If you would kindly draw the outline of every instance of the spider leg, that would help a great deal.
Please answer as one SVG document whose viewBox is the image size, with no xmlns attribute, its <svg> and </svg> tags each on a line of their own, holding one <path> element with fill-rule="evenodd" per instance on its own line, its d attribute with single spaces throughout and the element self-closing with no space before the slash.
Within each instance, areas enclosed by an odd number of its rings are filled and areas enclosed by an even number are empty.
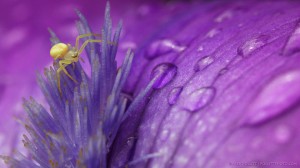
<svg viewBox="0 0 300 168">
<path fill-rule="evenodd" d="M 91 40 L 87 40 L 83 43 L 78 52 L 78 55 L 80 55 L 83 51 L 85 47 L 86 47 L 88 43 L 100 43 L 104 41 L 100 40 L 97 40 L 89 39 Z M 107 43 L 109 44 L 113 44 L 113 45 L 116 43 L 110 42 Z"/>
<path fill-rule="evenodd" d="M 60 61 L 59 62 L 60 68 L 58 69 L 60 69 L 72 80 L 76 83 L 78 83 L 67 71 L 65 68 L 66 66 L 72 63 L 74 63 L 68 60 L 62 60 Z"/>
<path fill-rule="evenodd" d="M 60 72 L 62 71 L 72 80 L 76 83 L 78 83 L 67 71 L 65 68 L 67 65 L 71 64 L 71 62 L 67 60 L 62 60 L 60 61 L 59 62 L 59 68 L 56 73 L 57 77 L 57 81 L 58 89 L 60 93 L 61 96 L 62 94 L 60 79 Z"/>
<path fill-rule="evenodd" d="M 83 43 L 78 52 L 78 55 L 80 55 L 83 51 L 85 47 L 86 47 L 88 43 L 99 43 L 103 41 L 101 40 L 95 40 L 89 39 L 91 40 L 87 40 Z"/>
<path fill-rule="evenodd" d="M 101 34 L 87 33 L 89 34 L 84 34 L 77 36 L 75 46 L 76 49 L 78 49 L 79 45 L 79 40 L 82 38 L 91 36 L 100 37 L 101 37 Z"/>
<path fill-rule="evenodd" d="M 63 69 L 59 68 L 56 72 L 57 80 L 57 84 L 60 95 L 62 96 L 62 93 L 60 85 L 60 71 Z"/>
</svg>

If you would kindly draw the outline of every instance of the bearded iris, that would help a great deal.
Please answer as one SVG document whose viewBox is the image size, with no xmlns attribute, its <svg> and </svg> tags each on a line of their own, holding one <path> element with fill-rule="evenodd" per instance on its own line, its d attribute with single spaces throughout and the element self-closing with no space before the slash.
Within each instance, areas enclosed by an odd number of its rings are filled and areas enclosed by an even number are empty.
<svg viewBox="0 0 300 168">
<path fill-rule="evenodd" d="M 109 163 L 114 167 L 123 166 L 131 159 L 139 167 L 227 167 L 265 163 L 297 165 L 299 144 L 297 119 L 299 115 L 299 66 L 298 62 L 299 18 L 299 6 L 297 2 L 287 1 L 269 2 L 248 1 L 246 2 L 213 2 L 196 5 L 187 12 L 183 10 L 179 10 L 172 20 L 160 26 L 157 32 L 144 40 L 136 50 L 136 56 L 133 62 L 133 71 L 129 76 L 129 81 L 124 89 L 128 92 L 135 90 L 134 99 L 140 100 L 135 107 L 133 101 L 127 110 L 136 110 L 131 116 L 124 121 L 110 151 Z M 78 148 L 73 154 L 76 158 L 73 162 L 82 156 Z M 143 105 L 148 101 L 141 101 L 146 95 L 151 97 L 145 109 Z M 50 133 L 45 137 L 60 139 L 59 134 L 54 135 Z M 149 95 L 150 88 L 156 88 L 155 92 Z M 80 93 L 75 88 L 74 97 Z M 147 87 L 150 75 L 153 79 Z M 137 95 L 138 91 L 142 91 L 141 97 Z M 104 125 L 96 127 L 101 129 Z"/>
</svg>

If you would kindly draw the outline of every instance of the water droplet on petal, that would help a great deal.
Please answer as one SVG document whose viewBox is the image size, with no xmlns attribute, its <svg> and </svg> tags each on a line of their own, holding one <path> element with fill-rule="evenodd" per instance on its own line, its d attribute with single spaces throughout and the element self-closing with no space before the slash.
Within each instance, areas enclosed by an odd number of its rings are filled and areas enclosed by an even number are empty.
<svg viewBox="0 0 300 168">
<path fill-rule="evenodd" d="M 214 37 L 221 32 L 221 29 L 217 28 L 215 28 L 211 30 L 206 34 L 207 37 L 212 38 Z"/>
<path fill-rule="evenodd" d="M 299 23 L 296 28 L 287 41 L 287 42 L 284 47 L 283 50 L 283 55 L 285 56 L 289 56 L 300 51 L 300 23 Z"/>
<path fill-rule="evenodd" d="M 161 133 L 161 135 L 160 139 L 163 141 L 167 140 L 168 139 L 170 135 L 170 131 L 168 129 L 164 129 Z"/>
<path fill-rule="evenodd" d="M 198 52 L 202 52 L 204 49 L 204 48 L 201 44 L 197 49 Z"/>
<path fill-rule="evenodd" d="M 171 105 L 175 104 L 183 88 L 181 87 L 176 87 L 174 88 L 173 88 L 169 94 L 168 99 L 168 103 Z"/>
<path fill-rule="evenodd" d="M 229 69 L 225 67 L 226 68 L 222 68 L 219 72 L 219 74 L 220 76 L 225 74 Z"/>
<path fill-rule="evenodd" d="M 288 108 L 292 106 L 299 101 L 300 97 L 300 71 L 294 70 L 281 75 L 277 77 L 267 84 L 254 101 L 250 104 L 250 108 L 245 119 L 243 123 L 247 125 L 254 125 L 262 123 L 272 119 L 287 111 Z"/>
<path fill-rule="evenodd" d="M 183 98 L 183 102 L 181 102 L 181 104 L 183 108 L 192 112 L 194 112 L 203 108 L 209 104 L 213 99 L 215 96 L 216 91 L 215 88 L 211 87 L 205 87 L 198 89 L 194 91 L 187 96 Z"/>
<path fill-rule="evenodd" d="M 154 68 L 151 73 L 151 79 L 157 78 L 153 86 L 153 88 L 158 89 L 163 87 L 169 83 L 173 79 L 177 72 L 177 66 L 173 64 L 169 63 L 161 63 Z"/>
<path fill-rule="evenodd" d="M 198 72 L 199 71 L 203 70 L 213 63 L 214 62 L 214 58 L 210 56 L 207 56 L 200 58 L 196 63 L 194 67 L 194 71 Z"/>
<path fill-rule="evenodd" d="M 268 41 L 269 37 L 265 35 L 261 35 L 261 36 L 251 39 L 242 44 L 239 48 L 238 46 L 237 53 L 240 55 L 244 57 L 248 57 L 249 56 L 255 51 L 264 46 L 265 46 Z"/>
<path fill-rule="evenodd" d="M 292 135 L 291 131 L 288 127 L 284 125 L 281 125 L 277 127 L 275 131 L 275 138 L 277 141 L 277 142 L 281 143 L 285 143 L 289 141 L 290 140 Z"/>
<path fill-rule="evenodd" d="M 215 22 L 221 23 L 222 22 L 227 19 L 230 19 L 231 18 L 233 14 L 232 11 L 228 10 L 224 12 L 218 16 L 215 20 Z"/>
<path fill-rule="evenodd" d="M 181 45 L 177 42 L 173 41 L 174 40 L 162 39 L 164 40 L 160 40 L 153 42 L 147 50 L 146 53 L 146 58 L 151 59 L 156 57 L 159 56 L 167 54 L 171 52 L 182 52 L 186 47 Z"/>
</svg>

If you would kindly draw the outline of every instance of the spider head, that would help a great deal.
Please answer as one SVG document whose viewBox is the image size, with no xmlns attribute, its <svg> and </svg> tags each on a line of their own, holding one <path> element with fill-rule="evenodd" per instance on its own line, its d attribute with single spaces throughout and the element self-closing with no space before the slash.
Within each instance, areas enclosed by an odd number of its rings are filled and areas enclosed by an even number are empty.
<svg viewBox="0 0 300 168">
<path fill-rule="evenodd" d="M 62 58 L 68 53 L 69 49 L 68 45 L 64 43 L 57 43 L 59 44 L 55 44 L 50 50 L 50 54 L 52 58 L 53 56 L 54 60 L 55 60 L 59 58 Z"/>
</svg>

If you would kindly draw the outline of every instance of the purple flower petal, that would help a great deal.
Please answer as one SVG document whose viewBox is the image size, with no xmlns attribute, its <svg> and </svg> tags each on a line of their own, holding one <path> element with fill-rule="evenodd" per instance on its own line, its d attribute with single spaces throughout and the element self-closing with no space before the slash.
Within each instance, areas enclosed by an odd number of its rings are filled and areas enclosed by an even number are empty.
<svg viewBox="0 0 300 168">
<path fill-rule="evenodd" d="M 113 160 L 118 166 L 128 154 L 136 167 L 231 167 L 238 163 L 265 162 L 263 163 L 280 162 L 299 164 L 300 159 L 298 154 L 299 144 L 299 131 L 297 121 L 299 113 L 299 76 L 300 68 L 298 63 L 300 58 L 297 47 L 300 3 L 293 1 L 239 1 L 237 2 L 217 2 L 194 4 L 187 13 L 185 9 L 177 11 L 180 15 L 173 16 L 148 39 L 141 48 L 137 48 L 137 57 L 134 61 L 134 67 L 143 71 L 134 71 L 135 75 L 130 77 L 137 89 L 144 86 L 149 80 L 149 75 L 154 67 L 162 62 L 168 61 L 177 66 L 177 74 L 169 84 L 152 94 L 149 102 L 143 112 L 133 120 L 127 120 L 127 125 L 140 119 L 138 129 L 128 134 L 127 127 L 120 134 L 121 150 L 117 151 Z M 183 50 L 166 50 L 149 59 L 147 51 L 161 39 L 166 39 L 186 48 Z M 169 103 L 167 95 L 171 94 L 175 88 L 182 88 L 175 103 Z M 126 143 L 131 139 L 137 139 L 131 151 Z M 210 88 L 214 91 L 203 94 L 206 88 Z M 214 61 L 202 61 L 205 57 Z"/>
</svg>

